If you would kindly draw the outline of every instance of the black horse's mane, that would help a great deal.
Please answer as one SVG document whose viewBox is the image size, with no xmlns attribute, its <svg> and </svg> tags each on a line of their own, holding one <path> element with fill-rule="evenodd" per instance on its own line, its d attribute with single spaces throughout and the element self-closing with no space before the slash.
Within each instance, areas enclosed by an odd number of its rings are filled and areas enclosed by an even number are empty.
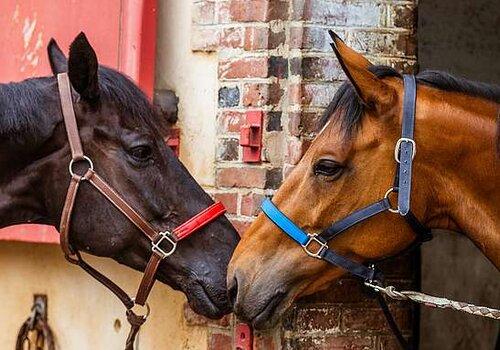
<svg viewBox="0 0 500 350">
<path fill-rule="evenodd" d="M 55 77 L 44 77 L 40 78 L 32 78 L 19 82 L 0 85 L 0 138 L 26 134 L 36 137 L 35 133 L 44 123 L 48 123 L 58 105 L 59 97 L 57 91 Z M 122 115 L 132 118 L 139 124 L 162 130 L 167 127 L 166 123 L 163 119 L 158 117 L 144 93 L 127 77 L 121 73 L 108 67 L 100 66 L 98 74 L 101 102 L 112 104 L 117 110 Z"/>
<path fill-rule="evenodd" d="M 351 83 L 347 81 L 340 86 L 319 122 L 319 128 L 322 129 L 333 116 L 337 117 L 342 130 L 346 136 L 352 136 L 361 122 L 364 107 L 357 95 L 354 87 Z M 490 100 L 500 104 L 500 86 L 467 80 L 463 78 L 456 77 L 448 73 L 440 71 L 429 70 L 419 73 L 416 77 L 418 83 L 427 85 L 444 91 L 457 92 Z M 402 78 L 401 74 L 391 67 L 385 66 L 371 66 L 370 71 L 380 78 L 389 77 L 395 77 Z M 343 113 L 333 113 L 338 109 L 342 109 Z"/>
</svg>

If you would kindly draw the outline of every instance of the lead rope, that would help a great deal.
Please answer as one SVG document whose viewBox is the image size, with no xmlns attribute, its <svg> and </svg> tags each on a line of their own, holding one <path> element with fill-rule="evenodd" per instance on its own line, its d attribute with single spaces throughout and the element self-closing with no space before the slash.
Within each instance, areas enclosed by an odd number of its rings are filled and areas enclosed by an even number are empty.
<svg viewBox="0 0 500 350">
<path fill-rule="evenodd" d="M 446 309 L 451 309 L 483 317 L 491 318 L 496 320 L 500 320 L 500 310 L 498 309 L 482 306 L 478 306 L 469 303 L 451 300 L 447 298 L 435 296 L 415 291 L 399 291 L 392 285 L 384 287 L 365 281 L 365 285 L 376 291 L 396 300 L 400 300 L 411 301 L 422 304 L 429 307 Z"/>
</svg>

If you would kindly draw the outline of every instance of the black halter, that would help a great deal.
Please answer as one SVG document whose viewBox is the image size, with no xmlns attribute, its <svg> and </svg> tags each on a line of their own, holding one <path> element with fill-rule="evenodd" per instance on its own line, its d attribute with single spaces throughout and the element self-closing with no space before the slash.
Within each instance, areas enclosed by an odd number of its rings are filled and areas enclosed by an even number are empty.
<svg viewBox="0 0 500 350">
<path fill-rule="evenodd" d="M 366 283 L 381 285 L 383 278 L 382 273 L 376 270 L 373 264 L 367 266 L 340 255 L 328 247 L 328 242 L 350 228 L 379 214 L 388 211 L 401 215 L 417 235 L 416 239 L 405 251 L 415 248 L 424 242 L 432 239 L 432 233 L 416 217 L 410 209 L 410 202 L 412 171 L 412 164 L 416 151 L 416 144 L 414 140 L 414 132 L 417 84 L 414 75 L 404 75 L 404 92 L 402 126 L 402 132 L 401 137 L 396 143 L 394 154 L 397 165 L 393 187 L 388 190 L 382 199 L 350 214 L 319 233 L 308 234 L 298 227 L 288 218 L 268 199 L 263 202 L 262 209 L 266 216 L 289 236 L 302 246 L 308 255 L 328 262 L 342 268 L 361 279 Z M 389 312 L 384 300 L 380 295 L 378 299 L 391 327 L 403 347 L 408 348 L 407 344 Z M 392 206 L 388 196 L 392 193 L 396 193 L 398 197 L 397 207 Z M 314 251 L 310 250 L 313 242 L 320 246 Z"/>
</svg>

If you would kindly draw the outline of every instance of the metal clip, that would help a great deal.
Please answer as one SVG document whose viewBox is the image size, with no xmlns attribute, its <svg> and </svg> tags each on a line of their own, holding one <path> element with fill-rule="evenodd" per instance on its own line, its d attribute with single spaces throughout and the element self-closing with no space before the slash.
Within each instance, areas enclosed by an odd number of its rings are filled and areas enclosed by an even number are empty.
<svg viewBox="0 0 500 350">
<path fill-rule="evenodd" d="M 163 259 L 173 254 L 176 249 L 177 243 L 169 231 L 164 231 L 166 232 L 160 232 L 159 235 L 160 238 L 155 242 L 153 240 L 152 245 L 152 251 L 162 258 Z M 171 245 L 171 246 L 170 250 L 166 251 L 161 248 L 160 245 L 164 240 L 167 240 Z"/>
<path fill-rule="evenodd" d="M 325 248 L 328 249 L 328 246 L 326 242 L 317 238 L 318 234 L 308 234 L 308 241 L 303 245 L 302 246 L 306 253 L 310 256 L 318 259 L 322 259 L 321 254 Z M 309 250 L 309 245 L 313 242 L 317 242 L 320 246 L 316 252 L 313 252 Z"/>
</svg>

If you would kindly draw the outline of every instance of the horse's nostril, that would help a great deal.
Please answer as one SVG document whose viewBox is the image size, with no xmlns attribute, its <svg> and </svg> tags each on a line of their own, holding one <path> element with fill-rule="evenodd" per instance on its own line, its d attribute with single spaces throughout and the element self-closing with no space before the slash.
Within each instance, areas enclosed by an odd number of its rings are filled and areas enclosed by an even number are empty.
<svg viewBox="0 0 500 350">
<path fill-rule="evenodd" d="M 236 276 L 229 287 L 228 293 L 229 301 L 233 307 L 235 304 L 237 299 L 238 289 L 238 284 Z"/>
</svg>

